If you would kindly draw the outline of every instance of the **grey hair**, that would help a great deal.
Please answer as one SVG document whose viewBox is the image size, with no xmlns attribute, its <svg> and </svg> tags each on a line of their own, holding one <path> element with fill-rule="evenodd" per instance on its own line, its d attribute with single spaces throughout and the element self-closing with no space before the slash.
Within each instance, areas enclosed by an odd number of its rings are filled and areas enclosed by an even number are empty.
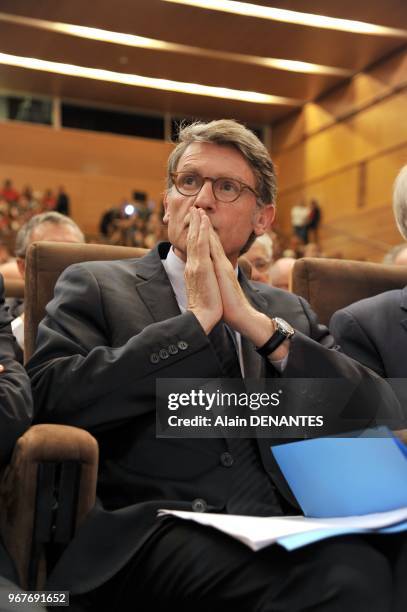
<svg viewBox="0 0 407 612">
<path fill-rule="evenodd" d="M 388 251 L 384 257 L 382 261 L 383 264 L 394 264 L 395 261 L 398 255 L 405 250 L 407 250 L 407 242 L 406 242 L 395 246 Z"/>
<path fill-rule="evenodd" d="M 15 249 L 15 253 L 16 257 L 24 258 L 26 254 L 27 249 L 30 244 L 32 235 L 35 229 L 45 223 L 51 223 L 55 225 L 65 225 L 71 227 L 77 234 L 81 242 L 85 242 L 85 236 L 78 226 L 73 220 L 66 216 L 54 211 L 50 211 L 41 214 L 35 215 L 19 229 L 16 236 Z"/>
<path fill-rule="evenodd" d="M 273 257 L 273 243 L 271 237 L 266 233 L 261 235 L 256 238 L 253 244 L 259 244 L 264 247 L 266 254 L 270 261 L 270 263 Z"/>
<path fill-rule="evenodd" d="M 398 228 L 404 239 L 407 239 L 407 164 L 400 171 L 395 180 L 393 190 L 393 210 Z"/>
<path fill-rule="evenodd" d="M 189 145 L 195 142 L 201 142 L 232 146 L 240 152 L 253 170 L 256 180 L 256 188 L 259 195 L 258 202 L 259 207 L 269 204 L 275 204 L 277 188 L 275 170 L 273 163 L 266 148 L 254 133 L 241 124 L 234 120 L 221 119 L 208 122 L 196 122 L 190 125 L 180 127 L 178 138 L 178 143 L 169 156 L 167 168 L 167 186 L 169 190 L 172 186 L 171 173 L 175 172 L 181 157 Z"/>
</svg>

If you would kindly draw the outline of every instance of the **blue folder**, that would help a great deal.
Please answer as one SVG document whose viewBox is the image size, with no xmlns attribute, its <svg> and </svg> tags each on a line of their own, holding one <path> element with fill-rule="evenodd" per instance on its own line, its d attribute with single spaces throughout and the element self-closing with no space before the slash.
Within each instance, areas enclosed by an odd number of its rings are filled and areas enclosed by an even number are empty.
<svg viewBox="0 0 407 612">
<path fill-rule="evenodd" d="M 273 446 L 271 450 L 305 516 L 320 518 L 360 515 L 387 511 L 407 507 L 407 456 L 405 447 L 384 427 L 351 434 L 356 437 L 330 437 L 307 440 Z"/>
</svg>

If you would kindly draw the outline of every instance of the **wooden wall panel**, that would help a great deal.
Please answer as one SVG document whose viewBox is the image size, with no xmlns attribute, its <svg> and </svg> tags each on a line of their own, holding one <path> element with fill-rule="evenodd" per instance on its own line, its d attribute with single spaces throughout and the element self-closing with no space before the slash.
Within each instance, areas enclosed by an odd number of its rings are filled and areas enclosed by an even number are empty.
<svg viewBox="0 0 407 612">
<path fill-rule="evenodd" d="M 165 142 L 69 129 L 57 130 L 50 127 L 11 122 L 0 124 L 0 181 L 6 178 L 11 178 L 20 190 L 27 182 L 36 190 L 42 191 L 48 188 L 56 189 L 60 185 L 64 185 L 71 197 L 73 218 L 87 232 L 92 233 L 96 232 L 101 214 L 113 205 L 117 205 L 134 190 L 145 191 L 152 200 L 159 204 L 163 194 L 166 161 L 172 145 Z"/>
<path fill-rule="evenodd" d="M 306 105 L 300 115 L 275 127 L 272 140 L 272 154 L 278 170 L 279 181 L 278 216 L 280 226 L 286 233 L 290 234 L 290 209 L 299 200 L 318 199 L 323 209 L 323 221 L 327 228 L 322 233 L 324 250 L 328 251 L 340 241 L 341 231 L 345 248 L 344 255 L 366 259 L 367 255 L 378 262 L 390 246 L 400 241 L 393 221 L 391 203 L 393 182 L 401 166 L 407 163 L 407 122 L 404 117 L 407 104 L 407 58 L 404 52 L 379 65 L 368 74 L 361 74 L 320 102 Z M 377 238 L 377 222 L 369 223 L 369 211 L 379 211 L 382 236 Z"/>
</svg>

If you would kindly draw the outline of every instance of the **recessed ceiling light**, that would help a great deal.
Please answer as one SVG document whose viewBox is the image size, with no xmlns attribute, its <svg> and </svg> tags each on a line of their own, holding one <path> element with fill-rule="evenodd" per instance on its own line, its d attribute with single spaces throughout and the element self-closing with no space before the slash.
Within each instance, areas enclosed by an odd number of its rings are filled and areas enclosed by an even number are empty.
<svg viewBox="0 0 407 612">
<path fill-rule="evenodd" d="M 0 53 L 0 64 L 70 76 L 79 77 L 133 86 L 149 88 L 173 92 L 213 97 L 229 100 L 262 104 L 267 105 L 275 105 L 300 106 L 303 102 L 295 99 L 256 92 L 239 90 L 227 88 L 148 77 L 134 74 L 130 74 L 63 63 Z"/>
<path fill-rule="evenodd" d="M 78 37 L 93 40 L 133 47 L 187 54 L 195 56 L 251 64 L 280 70 L 311 74 L 321 74 L 342 77 L 349 77 L 353 73 L 346 69 L 299 61 L 255 56 L 208 49 L 163 41 L 155 39 L 101 29 L 39 19 L 4 13 L 0 13 L 0 20 L 4 21 Z"/>
<path fill-rule="evenodd" d="M 380 36 L 407 37 L 407 31 L 405 30 L 387 27 L 364 22 L 331 17 L 309 13 L 294 11 L 232 0 L 163 0 L 168 2 L 241 15 L 306 26 L 350 32 L 361 34 L 379 35 Z"/>
</svg>

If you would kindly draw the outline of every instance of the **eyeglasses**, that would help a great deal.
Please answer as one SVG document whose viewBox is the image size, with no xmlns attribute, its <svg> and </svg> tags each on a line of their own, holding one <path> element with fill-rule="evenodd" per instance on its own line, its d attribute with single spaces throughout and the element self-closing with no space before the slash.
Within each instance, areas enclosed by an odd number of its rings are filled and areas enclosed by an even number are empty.
<svg viewBox="0 0 407 612">
<path fill-rule="evenodd" d="M 176 189 L 181 195 L 188 196 L 194 196 L 198 194 L 202 188 L 206 180 L 211 181 L 213 194 L 216 200 L 221 202 L 230 203 L 236 201 L 239 197 L 244 189 L 248 189 L 258 198 L 259 196 L 255 190 L 248 185 L 236 179 L 225 177 L 214 178 L 208 177 L 204 177 L 197 173 L 191 172 L 177 172 L 170 175 Z"/>
</svg>

